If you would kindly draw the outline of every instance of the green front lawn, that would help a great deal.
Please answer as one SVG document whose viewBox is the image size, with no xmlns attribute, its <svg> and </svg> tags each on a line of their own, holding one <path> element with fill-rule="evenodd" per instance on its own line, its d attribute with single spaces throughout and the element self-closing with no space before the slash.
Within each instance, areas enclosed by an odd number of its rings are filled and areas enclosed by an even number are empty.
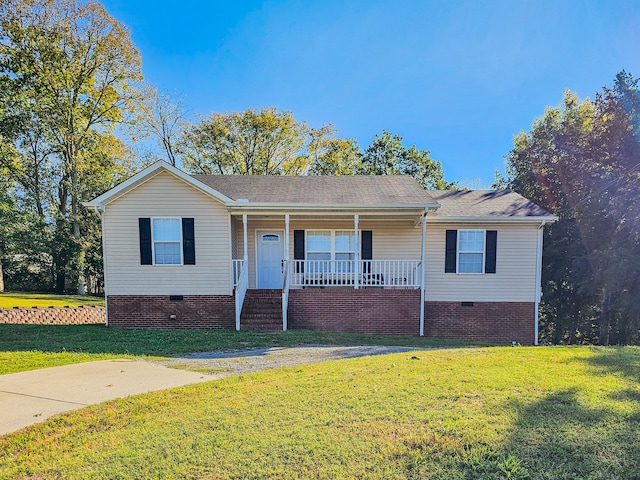
<svg viewBox="0 0 640 480">
<path fill-rule="evenodd" d="M 25 308 L 38 307 L 63 307 L 67 306 L 71 307 L 88 306 L 105 306 L 104 298 L 99 297 L 72 295 L 40 294 L 38 293 L 8 292 L 0 293 L 0 308 L 6 308 L 21 307 Z"/>
<path fill-rule="evenodd" d="M 219 479 L 359 478 L 366 479 L 637 479 L 640 468 L 640 348 L 521 348 L 502 347 L 421 351 L 293 367 L 127 398 L 79 410 L 0 438 L 0 478 Z"/>
<path fill-rule="evenodd" d="M 125 356 L 169 356 L 199 352 L 244 349 L 260 347 L 291 346 L 318 344 L 337 345 L 393 345 L 422 347 L 463 345 L 463 342 L 445 341 L 414 337 L 400 337 L 373 335 L 356 335 L 326 332 L 294 331 L 270 333 L 258 332 L 240 332 L 225 330 L 160 330 L 107 328 L 101 325 L 59 326 L 27 325 L 0 325 L 0 374 L 12 373 L 21 371 L 80 362 Z"/>
</svg>

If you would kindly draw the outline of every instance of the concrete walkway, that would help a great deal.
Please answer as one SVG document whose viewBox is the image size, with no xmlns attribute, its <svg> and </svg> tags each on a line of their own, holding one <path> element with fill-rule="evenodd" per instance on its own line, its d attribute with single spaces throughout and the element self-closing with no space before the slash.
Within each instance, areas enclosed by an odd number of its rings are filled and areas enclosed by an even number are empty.
<svg viewBox="0 0 640 480">
<path fill-rule="evenodd" d="M 114 399 L 152 391 L 166 389 L 212 380 L 214 377 L 204 374 L 169 368 L 148 362 L 136 360 L 104 360 L 49 368 L 12 374 L 0 375 L 0 436 L 42 421 L 57 414 Z"/>
</svg>

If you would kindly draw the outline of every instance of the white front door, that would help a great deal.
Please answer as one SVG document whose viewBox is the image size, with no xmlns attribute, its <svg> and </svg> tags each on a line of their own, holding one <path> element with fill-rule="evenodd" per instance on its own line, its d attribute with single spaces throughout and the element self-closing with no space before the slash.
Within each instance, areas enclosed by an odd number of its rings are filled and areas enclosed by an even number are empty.
<svg viewBox="0 0 640 480">
<path fill-rule="evenodd" d="M 282 264 L 284 249 L 284 235 L 282 231 L 257 231 L 257 288 L 266 289 L 279 289 L 283 287 L 283 279 Z"/>
</svg>

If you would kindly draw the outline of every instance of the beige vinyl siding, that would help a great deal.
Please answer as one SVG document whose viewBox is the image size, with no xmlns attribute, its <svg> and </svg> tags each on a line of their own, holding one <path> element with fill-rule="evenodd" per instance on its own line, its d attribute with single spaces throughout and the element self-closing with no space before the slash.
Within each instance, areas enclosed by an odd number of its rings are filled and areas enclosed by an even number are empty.
<svg viewBox="0 0 640 480">
<path fill-rule="evenodd" d="M 432 224 L 428 223 L 426 251 L 427 257 L 426 286 L 426 301 L 440 301 L 533 302 L 535 294 L 537 225 L 508 225 L 502 224 L 490 225 Z M 445 257 L 445 233 L 447 229 L 468 230 L 497 230 L 497 241 L 496 274 L 466 274 L 444 273 Z"/>
<path fill-rule="evenodd" d="M 207 295 L 232 294 L 231 271 L 230 217 L 224 205 L 169 173 L 164 171 L 108 204 L 104 216 L 104 242 L 105 246 L 107 295 Z M 140 265 L 140 257 L 138 220 L 142 217 L 194 217 L 196 265 Z"/>
</svg>

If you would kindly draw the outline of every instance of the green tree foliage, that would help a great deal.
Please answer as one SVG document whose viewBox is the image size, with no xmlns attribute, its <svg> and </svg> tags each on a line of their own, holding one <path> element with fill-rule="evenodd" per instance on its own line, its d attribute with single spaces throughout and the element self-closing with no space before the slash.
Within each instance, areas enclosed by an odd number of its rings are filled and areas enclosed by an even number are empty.
<svg viewBox="0 0 640 480">
<path fill-rule="evenodd" d="M 371 175 L 408 175 L 413 177 L 424 187 L 428 189 L 449 189 L 456 188 L 456 184 L 445 182 L 441 163 L 432 159 L 429 151 L 420 150 L 413 146 L 406 148 L 402 143 L 402 137 L 383 131 L 381 135 L 377 135 L 370 146 L 363 152 L 361 160 L 360 173 Z"/>
<path fill-rule="evenodd" d="M 186 129 L 181 147 L 183 167 L 192 172 L 203 173 L 250 175 L 303 175 L 309 167 L 309 158 L 306 153 L 306 147 L 309 136 L 309 130 L 305 123 L 297 122 L 289 111 L 280 112 L 273 108 L 263 108 L 257 111 L 250 109 L 243 112 L 224 114 L 215 113 Z"/>
<path fill-rule="evenodd" d="M 309 134 L 310 138 L 308 142 L 307 150 L 309 157 L 309 168 L 308 173 L 311 175 L 354 175 L 359 172 L 361 163 L 361 155 L 357 142 L 353 139 L 343 139 L 337 138 L 333 127 L 329 125 L 318 129 L 310 129 Z"/>
<path fill-rule="evenodd" d="M 338 139 L 333 125 L 326 125 L 316 129 L 310 128 L 303 122 L 297 122 L 290 112 L 280 112 L 274 108 L 264 108 L 257 111 L 251 110 L 222 114 L 215 113 L 196 124 L 186 127 L 180 149 L 183 167 L 192 173 L 256 175 L 354 175 L 358 174 L 375 175 L 410 175 L 426 188 L 437 189 L 455 188 L 457 184 L 445 182 L 441 163 L 431 159 L 428 151 L 419 150 L 414 146 L 407 148 L 402 143 L 402 137 L 384 131 L 362 152 L 354 139 Z"/>
<path fill-rule="evenodd" d="M 507 156 L 508 186 L 550 210 L 559 217 L 559 222 L 548 227 L 545 242 L 543 280 L 545 293 L 541 309 L 543 332 L 547 339 L 557 342 L 631 343 L 640 341 L 638 329 L 640 325 L 640 166 L 640 104 L 637 79 L 622 71 L 617 77 L 613 88 L 605 88 L 594 100 L 579 101 L 574 94 L 566 91 L 563 104 L 546 110 L 544 115 L 534 123 L 530 132 L 521 132 L 514 140 L 514 147 Z"/>
<path fill-rule="evenodd" d="M 22 203 L 33 210 L 51 237 L 47 254 L 51 256 L 57 291 L 65 291 L 67 279 L 73 284 L 84 282 L 86 249 L 97 248 L 95 242 L 87 243 L 83 227 L 96 220 L 80 207 L 81 202 L 108 188 L 126 167 L 126 145 L 118 138 L 116 130 L 133 110 L 139 99 L 134 88 L 141 79 L 139 54 L 132 44 L 126 27 L 108 15 L 98 2 L 79 3 L 72 0 L 5 0 L 0 5 L 0 132 L 1 148 L 0 163 L 9 173 L 18 186 L 17 193 Z"/>
</svg>

